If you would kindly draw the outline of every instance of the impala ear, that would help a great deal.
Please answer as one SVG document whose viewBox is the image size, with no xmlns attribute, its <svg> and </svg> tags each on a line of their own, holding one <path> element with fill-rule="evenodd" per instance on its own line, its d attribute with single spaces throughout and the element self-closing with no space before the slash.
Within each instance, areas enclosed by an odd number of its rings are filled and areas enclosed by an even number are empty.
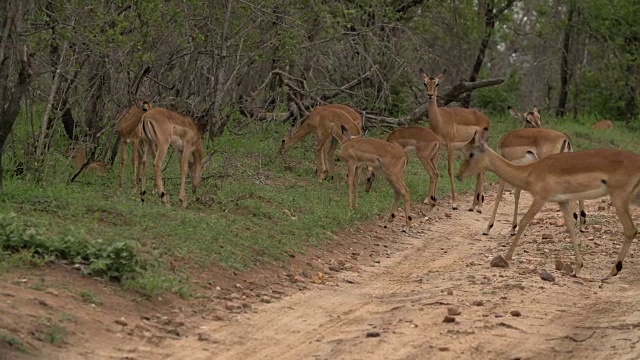
<svg viewBox="0 0 640 360">
<path fill-rule="evenodd" d="M 532 112 L 533 112 L 539 115 L 540 114 L 539 109 L 537 105 L 533 105 Z"/>
<path fill-rule="evenodd" d="M 510 106 L 507 106 L 507 108 L 512 116 L 517 118 L 522 119 L 522 114 L 520 113 L 515 109 Z"/>
<path fill-rule="evenodd" d="M 420 75 L 423 80 L 424 81 L 425 81 L 430 78 L 429 74 L 424 71 L 422 67 L 420 67 L 419 71 Z"/>
<path fill-rule="evenodd" d="M 438 75 L 437 80 L 439 81 L 443 81 L 445 77 L 447 71 L 446 67 L 440 75 Z"/>
</svg>

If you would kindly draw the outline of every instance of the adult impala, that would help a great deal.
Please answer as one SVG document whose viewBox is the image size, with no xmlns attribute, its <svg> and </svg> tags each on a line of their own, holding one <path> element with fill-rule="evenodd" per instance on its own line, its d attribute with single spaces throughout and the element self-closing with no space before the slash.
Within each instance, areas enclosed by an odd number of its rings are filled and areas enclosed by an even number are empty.
<svg viewBox="0 0 640 360">
<path fill-rule="evenodd" d="M 345 126 L 351 134 L 358 136 L 361 134 L 361 130 L 362 120 L 355 110 L 351 109 L 355 114 L 350 116 L 349 111 L 344 109 L 345 105 L 337 105 L 332 105 L 319 106 L 313 109 L 301 125 L 287 134 L 282 140 L 279 150 L 279 154 L 283 154 L 309 134 L 313 133 L 317 139 L 315 151 L 316 153 L 316 175 L 320 180 L 324 180 L 328 172 L 330 172 L 335 175 L 334 156 L 338 143 L 334 138 L 332 134 L 331 125 L 334 124 L 339 129 L 341 125 Z M 354 115 L 358 115 L 358 118 L 354 121 Z"/>
<path fill-rule="evenodd" d="M 349 202 L 352 209 L 357 209 L 357 186 L 359 169 L 371 169 L 377 173 L 381 173 L 386 177 L 394 192 L 394 198 L 388 220 L 389 223 L 393 222 L 400 198 L 403 199 L 407 231 L 410 227 L 412 219 L 410 213 L 410 194 L 404 179 L 407 162 L 407 156 L 404 150 L 399 145 L 378 139 L 353 137 L 344 125 L 340 125 L 340 133 L 336 126 L 332 125 L 331 130 L 335 137 L 340 139 L 341 144 L 340 157 L 345 161 L 347 168 L 347 179 L 349 191 Z"/>
<path fill-rule="evenodd" d="M 532 162 L 549 155 L 561 152 L 572 152 L 573 149 L 570 137 L 566 134 L 553 130 L 541 128 L 541 119 L 538 107 L 534 105 L 531 112 L 521 113 L 515 109 L 509 108 L 512 115 L 522 121 L 525 128 L 512 131 L 501 138 L 498 148 L 498 153 L 506 159 L 514 163 L 523 164 L 527 162 Z M 502 197 L 506 182 L 501 178 L 491 217 L 483 234 L 488 235 L 494 224 L 498 207 Z M 514 190 L 515 203 L 510 235 L 515 235 L 517 226 L 517 219 L 519 199 L 521 190 L 518 186 Z M 584 203 L 580 199 L 579 204 L 580 215 L 579 226 L 580 231 L 584 231 L 584 225 L 586 222 L 586 214 L 584 210 Z M 574 212 L 574 218 L 578 221 L 578 214 Z"/>
<path fill-rule="evenodd" d="M 424 83 L 428 100 L 428 112 L 430 127 L 433 131 L 442 138 L 446 145 L 448 158 L 448 171 L 450 180 L 452 195 L 452 208 L 457 209 L 454 179 L 453 161 L 454 155 L 454 150 L 460 149 L 473 137 L 476 132 L 482 136 L 485 140 L 489 137 L 490 121 L 485 115 L 478 111 L 473 109 L 459 108 L 440 108 L 437 103 L 438 87 L 440 83 L 445 78 L 446 68 L 441 74 L 436 77 L 432 77 L 420 67 L 420 74 Z M 485 176 L 484 172 L 480 172 L 477 176 L 475 194 L 473 202 L 469 212 L 474 210 L 481 212 L 484 199 L 483 190 L 483 185 Z"/>
<path fill-rule="evenodd" d="M 412 150 L 415 150 L 416 157 L 420 160 L 430 177 L 430 183 L 427 197 L 424 199 L 423 203 L 428 205 L 430 210 L 434 208 L 437 202 L 436 193 L 439 174 L 437 167 L 437 156 L 440 148 L 441 138 L 432 131 L 431 129 L 419 126 L 409 126 L 394 130 L 387 138 L 387 142 L 396 144 L 403 148 L 407 153 Z M 370 173 L 367 179 L 366 191 L 369 191 L 375 178 L 374 173 Z"/>
<path fill-rule="evenodd" d="M 570 201 L 586 200 L 609 196 L 612 204 L 623 227 L 624 243 L 612 270 L 603 280 L 616 276 L 621 271 L 624 259 L 637 232 L 630 213 L 630 204 L 640 205 L 640 156 L 630 151 L 618 149 L 597 149 L 574 152 L 563 152 L 550 155 L 535 162 L 523 165 L 513 164 L 489 148 L 484 140 L 475 137 L 466 145 L 466 159 L 458 174 L 459 179 L 487 170 L 492 171 L 502 179 L 530 193 L 534 197 L 530 207 L 519 223 L 517 232 L 505 257 L 506 261 L 511 260 L 517 244 L 528 224 L 547 202 L 558 202 L 565 219 L 565 225 L 573 244 L 576 255 L 575 272 L 576 277 L 584 264 L 577 241 L 575 228 L 571 223 Z"/>
<path fill-rule="evenodd" d="M 149 108 L 147 101 L 143 105 L 144 114 L 140 123 L 140 131 L 146 144 L 142 160 L 141 173 L 141 201 L 144 202 L 146 193 L 146 171 L 148 152 L 154 153 L 154 167 L 156 188 L 163 203 L 167 203 L 168 199 L 164 189 L 162 174 L 162 164 L 170 145 L 179 153 L 178 157 L 181 173 L 181 182 L 179 194 L 179 199 L 183 207 L 187 206 L 186 192 L 185 187 L 187 172 L 191 175 L 193 192 L 195 193 L 200 184 L 203 165 L 203 146 L 199 130 L 195 122 L 190 118 L 170 110 L 162 108 Z"/>
<path fill-rule="evenodd" d="M 140 123 L 144 112 L 140 105 L 135 105 L 124 110 L 121 114 L 116 125 L 116 132 L 121 139 L 121 160 L 119 176 L 119 190 L 123 192 L 124 186 L 124 169 L 126 161 L 128 144 L 132 143 L 132 155 L 131 159 L 132 163 L 134 178 L 134 192 L 138 193 L 138 186 L 140 182 L 140 177 L 138 171 L 138 160 L 142 155 L 142 151 L 140 143 L 141 139 L 141 132 Z M 147 103 L 147 108 L 150 109 L 151 105 Z"/>
</svg>

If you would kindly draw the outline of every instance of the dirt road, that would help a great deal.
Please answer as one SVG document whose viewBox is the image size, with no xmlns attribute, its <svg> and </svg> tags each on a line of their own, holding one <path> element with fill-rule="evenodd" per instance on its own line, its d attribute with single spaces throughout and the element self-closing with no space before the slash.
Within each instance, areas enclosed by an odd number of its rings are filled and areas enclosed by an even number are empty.
<svg viewBox="0 0 640 360">
<path fill-rule="evenodd" d="M 557 222 L 561 218 L 556 205 L 548 205 L 529 229 L 509 269 L 491 268 L 488 263 L 494 255 L 504 252 L 507 244 L 512 197 L 507 197 L 491 236 L 481 236 L 492 202 L 485 209 L 485 215 L 439 208 L 445 216 L 434 221 L 423 221 L 409 234 L 391 232 L 407 249 L 360 273 L 343 272 L 337 275 L 336 286 L 321 286 L 257 308 L 255 312 L 240 315 L 227 322 L 200 322 L 196 328 L 212 335 L 206 342 L 193 336 L 165 342 L 159 347 L 141 347 L 121 348 L 120 356 L 130 355 L 139 359 L 482 359 L 640 359 L 640 265 L 637 259 L 637 247 L 633 247 L 624 269 L 618 277 L 605 284 L 589 279 L 599 279 L 607 273 L 620 247 L 620 228 L 612 209 L 603 209 L 606 203 L 599 201 L 588 203 L 590 225 L 587 233 L 582 235 L 585 249 L 585 269 L 578 280 L 555 270 L 554 262 L 557 257 L 572 261 L 573 256 L 567 236 Z M 555 282 L 543 281 L 538 272 L 544 268 L 555 276 Z M 452 323 L 442 322 L 448 311 L 460 312 Z M 94 355 L 113 356 L 117 354 L 99 352 Z M 524 210 L 531 199 L 524 195 Z"/>
<path fill-rule="evenodd" d="M 573 278 L 555 270 L 555 259 L 573 260 L 572 248 L 559 221 L 561 217 L 555 204 L 546 206 L 527 232 L 508 269 L 489 267 L 491 257 L 506 251 L 513 196 L 506 196 L 491 236 L 481 236 L 493 202 L 490 198 L 483 214 L 449 210 L 443 205 L 416 224 L 409 234 L 394 230 L 372 228 L 370 233 L 385 234 L 388 240 L 401 244 L 403 250 L 358 272 L 340 271 L 326 285 L 312 285 L 310 289 L 268 304 L 257 306 L 250 312 L 234 315 L 226 322 L 193 317 L 189 321 L 189 330 L 175 338 L 153 343 L 124 335 L 103 339 L 86 338 L 86 342 L 65 349 L 63 358 L 194 359 L 634 359 L 640 358 L 640 271 L 637 245 L 633 246 L 621 274 L 606 284 L 594 280 L 607 274 L 621 246 L 621 227 L 605 201 L 587 202 L 589 213 L 587 233 L 580 235 L 584 245 L 585 266 L 580 278 Z M 544 268 L 555 277 L 555 282 L 543 281 L 538 273 Z M 527 208 L 531 198 L 524 194 L 522 210 Z M 455 322 L 442 322 L 450 310 Z M 465 197 L 460 203 L 471 202 Z"/>
</svg>

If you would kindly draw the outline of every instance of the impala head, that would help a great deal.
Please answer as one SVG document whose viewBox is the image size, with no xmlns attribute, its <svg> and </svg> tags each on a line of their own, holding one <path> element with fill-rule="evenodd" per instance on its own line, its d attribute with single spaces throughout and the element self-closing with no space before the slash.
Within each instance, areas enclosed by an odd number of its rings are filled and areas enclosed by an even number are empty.
<svg viewBox="0 0 640 360">
<path fill-rule="evenodd" d="M 147 101 L 143 101 L 141 107 L 144 112 L 146 112 L 152 109 L 154 107 Z"/>
<path fill-rule="evenodd" d="M 462 147 L 462 151 L 465 156 L 464 161 L 457 174 L 456 177 L 460 182 L 467 177 L 476 175 L 482 171 L 487 169 L 488 165 L 488 161 L 486 154 L 489 149 L 485 139 L 484 139 L 476 132 L 469 142 Z"/>
<path fill-rule="evenodd" d="M 525 123 L 525 127 L 537 128 L 541 128 L 540 115 L 537 105 L 534 105 L 531 111 L 525 114 L 519 112 L 515 109 L 509 106 L 508 108 L 513 117 L 520 119 Z"/>
<path fill-rule="evenodd" d="M 287 134 L 281 141 L 281 143 L 278 152 L 279 154 L 283 154 L 289 150 L 291 148 L 292 144 L 292 135 L 294 131 L 293 125 Z"/>
<path fill-rule="evenodd" d="M 420 75 L 422 79 L 425 86 L 425 92 L 429 100 L 437 98 L 437 89 L 441 81 L 445 79 L 446 69 L 444 69 L 442 73 L 436 77 L 432 77 L 428 74 L 420 67 Z"/>
</svg>

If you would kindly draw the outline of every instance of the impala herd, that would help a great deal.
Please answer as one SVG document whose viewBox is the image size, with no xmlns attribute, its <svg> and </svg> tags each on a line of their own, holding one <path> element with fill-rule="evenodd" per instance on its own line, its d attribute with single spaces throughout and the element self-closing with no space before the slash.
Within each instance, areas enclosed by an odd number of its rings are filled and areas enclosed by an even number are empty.
<svg viewBox="0 0 640 360">
<path fill-rule="evenodd" d="M 318 106 L 312 110 L 301 125 L 291 131 L 282 139 L 279 152 L 284 153 L 309 134 L 316 136 L 316 177 L 322 181 L 330 175 L 336 178 L 334 159 L 337 146 L 341 145 L 340 156 L 346 165 L 350 207 L 357 209 L 357 184 L 360 173 L 366 176 L 366 192 L 372 187 L 377 174 L 383 174 L 395 193 L 388 222 L 395 218 L 399 200 L 403 200 L 407 230 L 411 226 L 410 193 L 404 179 L 408 160 L 407 151 L 413 150 L 430 176 L 428 195 L 424 202 L 430 210 L 437 205 L 436 191 L 439 177 L 437 158 L 441 145 L 446 146 L 448 172 L 451 184 L 451 207 L 457 210 L 453 165 L 454 151 L 458 150 L 464 154 L 464 161 L 456 176 L 460 180 L 469 176 L 476 176 L 476 189 L 469 211 L 481 212 L 484 200 L 483 187 L 486 170 L 492 171 L 501 179 L 491 217 L 483 234 L 488 235 L 494 224 L 497 210 L 506 182 L 515 186 L 515 204 L 511 232 L 514 237 L 505 259 L 510 260 L 527 225 L 547 202 L 558 202 L 576 254 L 575 275 L 577 276 L 583 264 L 574 228 L 584 231 L 586 220 L 583 201 L 608 196 L 623 227 L 624 243 L 613 269 L 604 279 L 617 275 L 637 231 L 631 216 L 630 204 L 640 205 L 640 155 L 621 149 L 597 149 L 574 152 L 570 137 L 564 133 L 542 128 L 539 110 L 536 106 L 526 114 L 510 108 L 511 114 L 522 121 L 524 128 L 510 132 L 501 138 L 497 152 L 486 145 L 491 131 L 488 117 L 476 110 L 463 108 L 440 108 L 437 103 L 438 87 L 445 77 L 446 70 L 434 78 L 420 68 L 428 103 L 429 128 L 413 126 L 396 129 L 384 140 L 364 137 L 364 118 L 349 106 L 337 104 Z M 140 106 L 133 106 L 125 110 L 119 118 L 116 129 L 122 141 L 122 154 L 119 178 L 120 191 L 124 186 L 123 176 L 128 143 L 133 144 L 132 161 L 134 172 L 134 192 L 140 187 L 140 198 L 144 202 L 146 193 L 145 178 L 148 154 L 152 154 L 155 177 L 155 187 L 162 202 L 167 203 L 162 177 L 162 164 L 170 145 L 179 153 L 181 176 L 179 199 L 183 207 L 187 206 L 185 185 L 187 174 L 191 177 L 194 193 L 200 184 L 203 168 L 211 156 L 203 160 L 203 145 L 198 126 L 191 118 L 163 108 L 154 108 L 146 101 Z M 517 220 L 519 195 L 522 189 L 532 194 L 533 202 L 521 221 Z M 571 212 L 576 200 L 579 212 Z"/>
</svg>

